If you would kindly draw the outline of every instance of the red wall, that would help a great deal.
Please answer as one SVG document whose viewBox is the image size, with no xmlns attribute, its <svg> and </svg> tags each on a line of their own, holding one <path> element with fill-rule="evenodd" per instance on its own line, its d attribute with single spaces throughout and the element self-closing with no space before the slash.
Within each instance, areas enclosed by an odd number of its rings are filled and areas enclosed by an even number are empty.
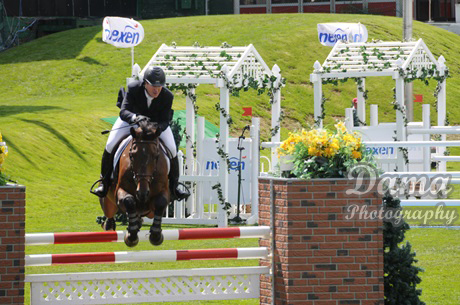
<svg viewBox="0 0 460 305">
<path fill-rule="evenodd" d="M 390 16 L 396 16 L 396 2 L 377 2 L 375 3 L 368 3 L 368 9 L 369 13 L 374 14 Z M 336 4 L 336 13 L 358 13 L 362 11 L 362 4 Z M 330 4 L 323 4 L 321 5 L 309 5 L 304 6 L 304 13 L 330 13 Z M 240 14 L 262 14 L 266 13 L 266 7 L 240 7 Z M 277 6 L 272 8 L 272 13 L 298 13 L 298 6 Z M 450 13 L 450 6 L 448 12 Z M 443 10 L 443 6 L 441 9 Z"/>
</svg>

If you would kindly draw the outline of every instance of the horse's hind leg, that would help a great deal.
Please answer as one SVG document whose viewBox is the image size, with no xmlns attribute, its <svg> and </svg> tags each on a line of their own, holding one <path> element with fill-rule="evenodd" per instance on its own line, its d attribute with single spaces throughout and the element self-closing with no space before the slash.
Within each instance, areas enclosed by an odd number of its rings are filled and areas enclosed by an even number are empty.
<svg viewBox="0 0 460 305">
<path fill-rule="evenodd" d="M 162 194 L 156 198 L 152 204 L 155 206 L 150 208 L 154 208 L 154 214 L 153 223 L 150 229 L 150 233 L 149 240 L 151 244 L 157 246 L 162 244 L 163 240 L 163 236 L 161 227 L 162 217 L 168 205 L 168 201 L 166 197 Z"/>
<path fill-rule="evenodd" d="M 128 215 L 128 225 L 127 229 L 128 233 L 124 239 L 126 245 L 130 247 L 136 246 L 139 242 L 138 233 L 140 229 L 140 225 L 139 216 L 136 209 L 136 202 L 134 196 L 128 193 L 121 189 L 119 189 L 118 193 L 118 197 L 120 201 L 124 206 Z"/>
</svg>

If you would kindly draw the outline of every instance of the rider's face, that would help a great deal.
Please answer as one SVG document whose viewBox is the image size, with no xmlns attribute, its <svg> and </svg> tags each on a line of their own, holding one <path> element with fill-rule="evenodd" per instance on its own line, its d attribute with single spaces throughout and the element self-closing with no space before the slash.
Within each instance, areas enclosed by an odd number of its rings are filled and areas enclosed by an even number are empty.
<svg viewBox="0 0 460 305">
<path fill-rule="evenodd" d="M 147 83 L 145 83 L 145 87 L 149 95 L 153 98 L 157 98 L 160 93 L 162 89 L 162 87 L 160 86 L 153 86 Z"/>
</svg>

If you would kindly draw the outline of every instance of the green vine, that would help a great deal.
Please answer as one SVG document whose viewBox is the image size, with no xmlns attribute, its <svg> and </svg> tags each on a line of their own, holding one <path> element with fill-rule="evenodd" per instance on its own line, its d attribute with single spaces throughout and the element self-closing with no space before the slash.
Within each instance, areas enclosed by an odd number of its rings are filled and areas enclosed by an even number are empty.
<svg viewBox="0 0 460 305">
<path fill-rule="evenodd" d="M 275 127 L 270 129 L 270 133 L 273 138 L 276 134 L 277 134 L 280 129 L 280 124 L 285 117 L 285 114 L 283 110 L 281 110 L 280 116 Z"/>
<path fill-rule="evenodd" d="M 227 172 L 230 173 L 230 162 L 228 153 L 226 153 L 223 149 L 223 145 L 220 145 L 220 134 L 216 134 L 216 138 L 215 142 L 217 145 L 217 152 L 220 157 L 226 161 L 227 167 Z"/>
<path fill-rule="evenodd" d="M 183 94 L 190 98 L 191 102 L 192 102 L 195 114 L 195 117 L 198 113 L 199 108 L 196 103 L 197 98 L 195 92 L 194 94 L 194 89 L 198 86 L 195 84 L 188 83 L 190 84 L 171 84 L 168 86 L 169 90 L 174 91 L 182 91 Z"/>
<path fill-rule="evenodd" d="M 221 113 L 224 118 L 225 118 L 228 125 L 232 125 L 234 123 L 232 117 L 227 112 L 224 108 L 220 107 L 220 102 L 217 102 L 215 105 L 215 109 Z"/>
<path fill-rule="evenodd" d="M 325 119 L 325 104 L 328 99 L 325 97 L 324 93 L 322 94 L 321 105 L 322 112 L 321 115 L 319 117 L 315 118 L 314 124 L 317 126 L 319 126 L 320 122 Z"/>
<path fill-rule="evenodd" d="M 218 196 L 218 198 L 222 207 L 227 213 L 228 217 L 230 215 L 230 211 L 231 205 L 228 201 L 226 201 L 223 195 L 223 193 L 222 188 L 220 183 L 218 183 L 213 186 L 212 187 L 213 190 L 217 190 Z"/>
</svg>

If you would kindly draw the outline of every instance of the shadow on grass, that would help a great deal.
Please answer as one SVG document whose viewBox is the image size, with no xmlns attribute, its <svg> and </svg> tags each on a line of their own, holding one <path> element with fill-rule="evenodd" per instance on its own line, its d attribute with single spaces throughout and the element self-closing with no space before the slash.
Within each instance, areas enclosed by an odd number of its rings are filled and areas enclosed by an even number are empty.
<svg viewBox="0 0 460 305">
<path fill-rule="evenodd" d="M 82 62 L 84 62 L 91 65 L 96 65 L 107 66 L 107 64 L 103 64 L 96 60 L 90 57 L 86 56 L 82 58 L 80 58 L 76 59 Z"/>
<path fill-rule="evenodd" d="M 70 30 L 48 35 L 2 52 L 0 59 L 0 64 L 8 64 L 22 62 L 29 62 L 49 60 L 56 60 L 73 59 L 77 58 L 86 45 L 101 31 L 100 27 L 90 27 Z"/>
<path fill-rule="evenodd" d="M 0 117 L 3 117 L 17 114 L 22 113 L 29 113 L 43 111 L 49 110 L 64 109 L 60 107 L 50 106 L 12 106 L 2 105 L 4 106 L 0 106 Z"/>
<path fill-rule="evenodd" d="M 6 142 L 7 146 L 12 148 L 16 151 L 14 152 L 17 153 L 21 156 L 29 163 L 35 167 L 37 167 L 35 163 L 27 157 L 27 155 L 16 145 L 14 143 L 10 138 L 4 135 L 3 136 L 3 140 Z"/>
<path fill-rule="evenodd" d="M 87 161 L 75 147 L 73 144 L 71 144 L 69 140 L 57 130 L 48 124 L 40 121 L 24 119 L 19 119 L 22 121 L 28 123 L 34 124 L 46 130 L 55 136 L 62 142 L 76 155 L 82 160 L 86 162 L 88 162 Z"/>
</svg>

